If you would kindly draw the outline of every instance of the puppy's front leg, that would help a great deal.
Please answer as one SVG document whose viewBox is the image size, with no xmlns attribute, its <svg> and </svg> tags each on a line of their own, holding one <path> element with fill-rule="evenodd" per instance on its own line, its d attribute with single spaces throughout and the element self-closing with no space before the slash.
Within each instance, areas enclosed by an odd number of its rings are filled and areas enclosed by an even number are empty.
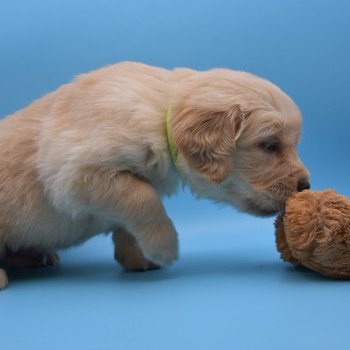
<svg viewBox="0 0 350 350">
<path fill-rule="evenodd" d="M 143 271 L 155 269 L 159 268 L 160 266 L 153 263 L 145 258 L 134 237 L 123 228 L 119 228 L 113 231 L 113 239 L 115 246 L 115 258 L 126 270 L 131 271 Z"/>
<path fill-rule="evenodd" d="M 178 245 L 177 234 L 171 221 L 167 216 L 158 194 L 153 187 L 141 179 L 127 172 L 117 172 L 109 170 L 94 169 L 90 169 L 80 177 L 78 185 L 81 192 L 86 198 L 87 205 L 122 226 L 134 236 L 145 258 L 159 265 L 169 265 L 178 257 Z"/>
</svg>

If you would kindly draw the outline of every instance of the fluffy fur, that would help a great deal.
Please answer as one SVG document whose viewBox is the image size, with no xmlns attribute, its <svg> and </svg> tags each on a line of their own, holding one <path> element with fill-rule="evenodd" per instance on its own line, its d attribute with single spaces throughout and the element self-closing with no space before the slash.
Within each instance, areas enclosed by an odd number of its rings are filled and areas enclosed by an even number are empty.
<svg viewBox="0 0 350 350">
<path fill-rule="evenodd" d="M 0 256 L 6 261 L 23 265 L 43 265 L 55 262 L 55 250 L 76 245 L 99 233 L 113 231 L 117 261 L 130 270 L 147 269 L 169 264 L 178 256 L 177 234 L 161 202 L 161 196 L 173 194 L 181 184 L 187 184 L 196 196 L 230 204 L 243 211 L 258 215 L 270 215 L 282 208 L 287 198 L 296 191 L 300 182 L 307 183 L 309 175 L 296 154 L 301 124 L 300 112 L 291 99 L 272 83 L 247 73 L 222 69 L 200 72 L 188 69 L 167 70 L 136 63 L 125 62 L 81 75 L 71 83 L 36 101 L 26 108 L 1 121 L 0 132 Z M 172 162 L 167 145 L 165 116 L 170 103 L 172 107 L 171 128 L 178 153 L 179 174 Z M 279 149 L 271 150 L 268 146 L 277 142 Z M 7 284 L 3 276 L 2 288 Z"/>
<path fill-rule="evenodd" d="M 326 191 L 306 191 L 295 194 L 288 199 L 284 216 L 279 217 L 276 221 L 276 241 L 277 247 L 281 254 L 281 258 L 297 266 L 303 265 L 328 277 L 342 279 L 350 279 L 350 201 L 347 197 L 342 196 L 331 190 Z"/>
</svg>

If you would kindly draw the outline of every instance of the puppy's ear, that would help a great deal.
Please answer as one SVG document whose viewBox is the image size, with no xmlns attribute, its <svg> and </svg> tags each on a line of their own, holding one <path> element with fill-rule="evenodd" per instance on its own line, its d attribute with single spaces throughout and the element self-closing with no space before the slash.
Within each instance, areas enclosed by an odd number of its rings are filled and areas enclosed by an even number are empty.
<svg viewBox="0 0 350 350">
<path fill-rule="evenodd" d="M 238 106 L 235 106 L 226 110 L 202 109 L 197 107 L 192 108 L 186 107 L 181 110 L 174 121 L 173 126 L 173 136 L 174 142 L 178 149 L 183 155 L 191 168 L 214 183 L 218 184 L 228 177 L 233 168 L 233 159 L 235 147 L 235 142 L 241 132 L 244 119 L 244 115 Z"/>
</svg>

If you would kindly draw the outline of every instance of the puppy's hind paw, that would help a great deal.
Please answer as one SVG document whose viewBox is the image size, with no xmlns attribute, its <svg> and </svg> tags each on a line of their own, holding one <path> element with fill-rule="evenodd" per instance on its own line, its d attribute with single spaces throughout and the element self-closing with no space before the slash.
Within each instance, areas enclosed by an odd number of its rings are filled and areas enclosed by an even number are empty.
<svg viewBox="0 0 350 350">
<path fill-rule="evenodd" d="M 8 280 L 6 272 L 4 269 L 0 268 L 0 290 L 1 290 L 5 289 L 8 285 Z"/>
<path fill-rule="evenodd" d="M 50 254 L 46 254 L 46 258 L 45 265 L 48 266 L 54 266 L 59 264 L 60 260 L 60 259 L 57 253 L 48 253 Z"/>
<path fill-rule="evenodd" d="M 56 265 L 59 263 L 59 256 L 55 253 L 43 253 L 34 249 L 26 249 L 24 250 L 20 250 L 13 252 L 9 251 L 5 256 L 4 260 L 7 264 L 19 267 L 34 268 L 38 267 L 42 267 Z"/>
</svg>

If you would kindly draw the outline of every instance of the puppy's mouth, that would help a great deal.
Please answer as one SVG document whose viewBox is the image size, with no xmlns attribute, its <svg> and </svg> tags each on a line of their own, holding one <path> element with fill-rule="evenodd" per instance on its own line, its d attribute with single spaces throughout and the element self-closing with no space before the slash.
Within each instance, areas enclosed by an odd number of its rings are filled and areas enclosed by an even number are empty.
<svg viewBox="0 0 350 350">
<path fill-rule="evenodd" d="M 271 201 L 267 201 L 262 204 L 251 199 L 246 199 L 245 201 L 245 205 L 246 209 L 245 211 L 256 216 L 261 217 L 270 217 L 276 215 L 280 210 L 280 209 L 274 206 L 273 206 Z"/>
<path fill-rule="evenodd" d="M 269 217 L 273 216 L 277 214 L 279 215 L 284 212 L 285 206 L 287 200 L 293 192 L 287 191 L 279 191 L 277 196 L 275 191 L 270 192 L 272 193 L 267 193 L 261 194 L 254 199 L 250 198 L 246 199 L 245 202 L 246 211 L 254 215 L 262 217 Z"/>
<path fill-rule="evenodd" d="M 287 180 L 275 182 L 273 185 L 265 188 L 258 187 L 251 184 L 246 190 L 244 194 L 243 190 L 240 194 L 240 200 L 236 207 L 242 211 L 259 217 L 269 217 L 277 215 L 275 214 L 280 214 L 284 211 L 285 205 L 289 197 L 295 192 L 294 188 L 296 187 L 292 179 L 287 179 Z M 237 195 L 237 192 L 232 192 L 233 197 Z"/>
</svg>

